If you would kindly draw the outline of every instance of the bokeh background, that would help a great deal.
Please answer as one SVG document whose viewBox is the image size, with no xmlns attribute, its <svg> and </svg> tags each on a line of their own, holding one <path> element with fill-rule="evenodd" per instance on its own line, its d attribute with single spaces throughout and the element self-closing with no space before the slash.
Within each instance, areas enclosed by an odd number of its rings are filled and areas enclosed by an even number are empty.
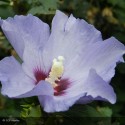
<svg viewBox="0 0 125 125">
<path fill-rule="evenodd" d="M 10 99 L 1 95 L 0 96 L 0 117 L 7 117 L 10 119 L 20 119 L 12 123 L 15 124 L 30 124 L 28 125 L 37 124 L 53 125 L 64 124 L 73 124 L 71 125 L 77 124 L 84 125 L 82 124 L 95 125 L 125 125 L 125 63 L 119 63 L 116 68 L 116 73 L 111 82 L 117 95 L 117 103 L 113 105 L 106 102 L 97 101 L 87 105 L 76 105 L 72 107 L 69 111 L 65 112 L 50 114 L 43 112 L 36 97 L 21 99 Z M 75 17 L 83 19 L 92 24 L 99 30 L 102 32 L 103 39 L 110 38 L 108 37 L 114 36 L 125 45 L 125 0 L 0 0 L 0 16 L 3 20 L 9 17 L 13 17 L 15 15 L 26 15 L 29 13 L 35 15 L 45 22 L 51 26 L 51 22 L 56 10 L 60 10 L 68 14 L 72 13 Z M 7 56 L 14 55 L 18 59 L 16 53 L 11 46 L 0 29 L 0 60 Z M 5 122 L 9 123 L 5 118 Z"/>
</svg>

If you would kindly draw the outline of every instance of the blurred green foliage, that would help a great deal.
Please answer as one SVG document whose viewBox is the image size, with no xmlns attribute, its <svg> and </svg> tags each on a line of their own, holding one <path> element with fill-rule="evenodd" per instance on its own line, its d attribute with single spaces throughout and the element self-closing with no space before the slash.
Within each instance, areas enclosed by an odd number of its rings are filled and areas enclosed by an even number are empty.
<svg viewBox="0 0 125 125">
<path fill-rule="evenodd" d="M 26 119 L 32 117 L 36 117 L 47 116 L 36 120 L 37 124 L 41 124 L 45 123 L 47 125 L 51 124 L 56 125 L 60 124 L 63 125 L 71 124 L 73 125 L 77 124 L 84 125 L 82 124 L 95 125 L 125 125 L 125 119 L 124 121 L 125 113 L 125 64 L 119 64 L 116 68 L 116 74 L 114 78 L 113 78 L 111 82 L 117 95 L 117 103 L 113 105 L 105 102 L 94 102 L 88 105 L 76 105 L 72 107 L 69 111 L 65 112 L 58 113 L 52 114 L 47 114 L 40 109 L 39 103 L 36 98 L 19 99 L 17 100 L 9 99 L 0 95 L 0 117 L 7 117 L 11 118 L 18 117 L 22 120 L 26 120 L 18 124 L 28 124 L 30 125 L 35 124 L 32 119 Z M 30 13 L 37 16 L 45 22 L 47 22 L 51 27 L 51 22 L 56 10 L 58 9 L 68 14 L 74 13 L 72 14 L 78 18 L 82 18 L 94 25 L 97 29 L 101 31 L 104 39 L 111 37 L 109 36 L 114 36 L 124 44 L 125 44 L 125 0 L 0 0 L 0 17 L 4 19 L 11 16 L 17 15 L 26 15 Z M 17 56 L 15 52 L 0 29 L 0 60 L 5 57 L 11 55 Z M 107 118 L 108 119 L 104 119 L 104 117 Z M 99 118 L 95 119 L 94 117 Z M 91 117 L 91 121 L 90 118 L 88 118 Z"/>
</svg>

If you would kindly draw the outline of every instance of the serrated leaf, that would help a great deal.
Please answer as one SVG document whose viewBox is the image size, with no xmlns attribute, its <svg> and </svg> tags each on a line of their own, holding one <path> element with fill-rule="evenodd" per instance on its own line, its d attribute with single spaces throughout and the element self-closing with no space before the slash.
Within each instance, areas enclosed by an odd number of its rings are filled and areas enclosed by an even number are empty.
<svg viewBox="0 0 125 125">
<path fill-rule="evenodd" d="M 22 107 L 27 108 L 31 107 L 33 105 L 31 104 L 24 104 L 26 105 L 21 105 Z"/>
<path fill-rule="evenodd" d="M 41 112 L 40 105 L 32 107 L 31 106 L 28 117 L 41 117 L 42 116 Z"/>
<path fill-rule="evenodd" d="M 24 108 L 23 109 L 20 115 L 21 115 L 21 117 L 25 116 L 26 117 L 41 117 L 42 116 L 40 106 L 41 105 L 35 106 L 33 104 L 29 105 L 30 104 L 26 105 L 20 105 Z"/>
</svg>

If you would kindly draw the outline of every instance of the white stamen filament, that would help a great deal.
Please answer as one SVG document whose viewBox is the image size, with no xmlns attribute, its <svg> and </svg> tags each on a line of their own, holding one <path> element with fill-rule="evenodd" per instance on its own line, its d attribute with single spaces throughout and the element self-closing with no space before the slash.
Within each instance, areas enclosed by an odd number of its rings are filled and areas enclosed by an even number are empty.
<svg viewBox="0 0 125 125">
<path fill-rule="evenodd" d="M 58 56 L 57 60 L 56 58 L 54 59 L 53 60 L 53 64 L 51 70 L 49 74 L 49 77 L 44 80 L 52 84 L 53 87 L 56 87 L 58 85 L 54 82 L 57 81 L 61 81 L 59 79 L 62 75 L 64 71 L 63 60 L 64 62 L 64 57 L 62 56 Z"/>
</svg>

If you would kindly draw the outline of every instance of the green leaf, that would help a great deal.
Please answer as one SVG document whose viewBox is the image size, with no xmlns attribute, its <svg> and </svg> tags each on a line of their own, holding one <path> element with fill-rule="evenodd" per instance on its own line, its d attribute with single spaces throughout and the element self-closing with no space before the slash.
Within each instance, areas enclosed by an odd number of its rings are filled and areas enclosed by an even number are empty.
<svg viewBox="0 0 125 125">
<path fill-rule="evenodd" d="M 3 5 L 9 5 L 9 3 L 8 2 L 0 1 L 0 6 Z"/>
<path fill-rule="evenodd" d="M 24 108 L 23 109 L 20 115 L 22 115 L 20 116 L 24 118 L 31 117 L 41 117 L 42 116 L 41 112 L 40 105 L 35 106 L 34 104 L 27 104 L 25 105 L 20 105 Z"/>
<path fill-rule="evenodd" d="M 41 121 L 42 119 L 41 120 L 42 115 L 40 107 L 40 105 L 35 106 L 34 104 L 25 104 L 27 105 L 22 105 L 22 107 L 24 107 L 21 113 L 20 114 L 20 115 L 23 119 L 23 121 L 24 119 L 27 125 L 31 125 L 42 124 L 38 122 L 43 122 Z"/>
<path fill-rule="evenodd" d="M 101 122 L 102 124 L 111 125 L 111 117 L 110 117 L 112 113 L 111 109 L 107 107 L 101 107 L 103 108 L 99 107 L 95 108 L 91 106 L 87 105 L 76 105 L 74 106 L 69 110 L 65 112 L 55 113 L 55 115 L 62 116 L 63 125 L 67 124 L 68 125 L 68 124 L 77 125 L 77 124 L 80 125 L 86 124 L 89 125 L 97 125 L 97 123 Z"/>
<path fill-rule="evenodd" d="M 29 118 L 30 117 L 41 117 L 42 116 L 41 112 L 40 105 L 36 106 L 34 106 L 30 108 Z"/>
<path fill-rule="evenodd" d="M 20 105 L 24 108 L 28 108 L 32 105 L 28 104 Z"/>
<path fill-rule="evenodd" d="M 125 21 L 125 14 L 122 12 L 125 11 L 125 9 L 120 9 L 118 8 L 114 10 L 114 12 L 121 23 L 124 23 Z"/>
<path fill-rule="evenodd" d="M 67 115 L 74 116 L 74 115 L 78 117 L 102 117 L 100 116 L 100 112 L 97 112 L 99 111 L 95 108 L 91 106 L 87 105 L 78 105 L 74 106 L 68 111 L 63 113 L 65 114 L 66 113 Z"/>
<path fill-rule="evenodd" d="M 14 16 L 14 12 L 12 8 L 12 6 L 8 6 L 6 7 L 0 7 L 0 17 L 4 19 L 10 16 Z"/>
<path fill-rule="evenodd" d="M 108 107 L 98 107 L 97 110 L 98 110 L 102 117 L 111 117 L 112 115 L 112 109 L 111 109 Z"/>
<path fill-rule="evenodd" d="M 52 1 L 48 0 L 41 0 L 39 1 L 41 4 L 33 6 L 32 7 L 28 12 L 29 13 L 34 14 L 32 15 L 39 14 L 47 14 L 45 15 L 50 14 L 54 14 L 57 8 L 57 0 L 50 0 Z"/>
<path fill-rule="evenodd" d="M 1 102 L 0 107 L 1 105 L 0 110 L 0 117 L 11 117 L 9 116 L 14 117 L 19 117 L 20 115 L 20 111 L 18 106 L 17 108 L 15 101 L 13 100 L 0 95 L 0 104 Z"/>
<path fill-rule="evenodd" d="M 119 3 L 119 1 L 115 0 L 108 0 L 108 3 L 112 3 L 110 4 L 115 5 Z"/>
<path fill-rule="evenodd" d="M 123 0 L 108 0 L 108 3 L 112 4 L 113 6 L 117 6 L 117 7 L 125 9 L 125 1 Z"/>
</svg>

